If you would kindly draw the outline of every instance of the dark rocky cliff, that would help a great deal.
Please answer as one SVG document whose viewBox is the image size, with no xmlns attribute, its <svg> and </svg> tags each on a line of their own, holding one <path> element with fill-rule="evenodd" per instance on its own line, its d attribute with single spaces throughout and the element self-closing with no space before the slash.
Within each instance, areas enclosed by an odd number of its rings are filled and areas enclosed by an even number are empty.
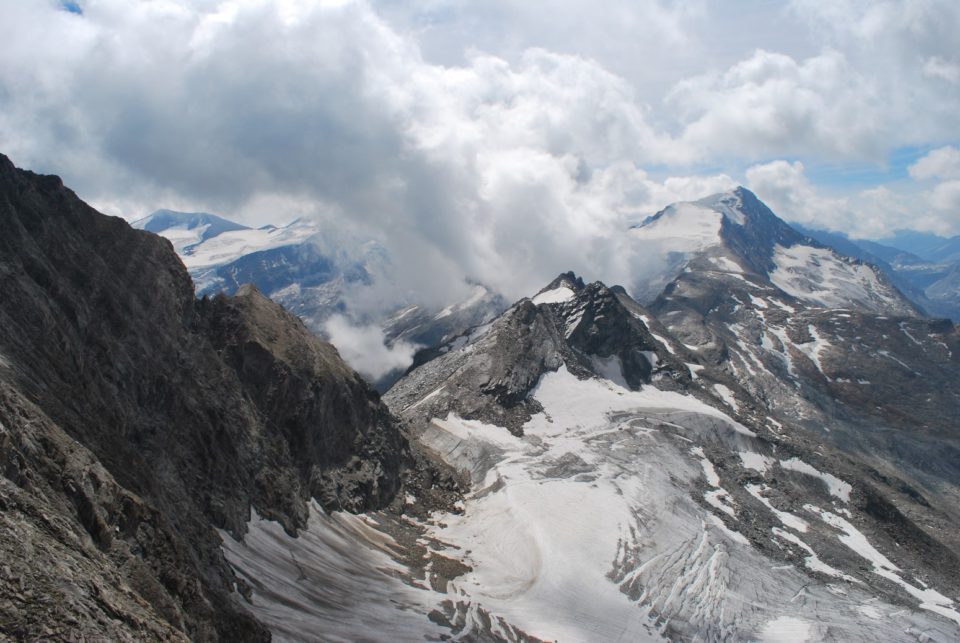
<svg viewBox="0 0 960 643">
<path fill-rule="evenodd" d="M 270 634 L 243 611 L 234 589 L 242 590 L 222 556 L 217 526 L 241 538 L 252 507 L 294 531 L 306 522 L 306 500 L 315 496 L 326 509 L 359 510 L 389 505 L 400 486 L 403 470 L 412 459 L 407 444 L 377 394 L 342 362 L 334 348 L 310 335 L 301 322 L 249 287 L 232 297 L 195 300 L 191 280 L 168 241 L 92 210 L 56 178 L 21 171 L 0 155 L 0 472 L 0 548 L 0 632 L 18 639 L 55 634 L 115 639 L 267 640 Z"/>
</svg>

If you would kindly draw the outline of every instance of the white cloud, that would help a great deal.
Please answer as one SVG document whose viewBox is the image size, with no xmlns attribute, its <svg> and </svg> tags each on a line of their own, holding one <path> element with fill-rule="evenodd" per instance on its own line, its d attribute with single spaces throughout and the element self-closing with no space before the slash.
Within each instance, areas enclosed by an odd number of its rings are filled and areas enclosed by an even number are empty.
<svg viewBox="0 0 960 643">
<path fill-rule="evenodd" d="M 760 50 L 721 74 L 709 74 L 682 81 L 667 95 L 667 102 L 685 121 L 681 142 L 691 151 L 709 157 L 741 158 L 779 154 L 793 155 L 815 153 L 825 157 L 881 159 L 887 145 L 883 138 L 886 126 L 874 106 L 878 97 L 870 81 L 852 69 L 842 54 L 831 50 L 801 61 L 782 54 Z"/>
<path fill-rule="evenodd" d="M 923 73 L 929 77 L 938 78 L 955 84 L 960 82 L 960 65 L 949 62 L 938 56 L 932 56 L 925 61 L 923 67 Z"/>
<path fill-rule="evenodd" d="M 910 176 L 917 180 L 934 179 L 951 179 L 960 178 L 960 150 L 952 146 L 946 146 L 933 150 L 919 159 L 908 168 Z"/>
<path fill-rule="evenodd" d="M 377 325 L 358 326 L 353 324 L 343 316 L 335 315 L 327 321 L 324 328 L 330 340 L 337 348 L 343 359 L 357 372 L 371 380 L 376 380 L 395 370 L 407 368 L 412 362 L 417 346 L 401 341 L 389 347 L 385 345 L 384 332 Z"/>
<path fill-rule="evenodd" d="M 960 213 L 960 180 L 951 180 L 938 184 L 933 190 L 930 199 L 932 205 L 935 208 L 948 213 L 956 219 Z"/>
<path fill-rule="evenodd" d="M 901 229 L 914 229 L 943 234 L 960 234 L 960 221 L 956 215 L 960 202 L 960 180 L 942 184 L 932 191 L 899 192 L 883 186 L 861 190 L 853 195 L 837 196 L 825 194 L 809 181 L 805 174 L 803 163 L 779 160 L 753 166 L 746 171 L 748 186 L 782 218 L 815 228 L 847 233 L 856 238 L 879 239 Z"/>
<path fill-rule="evenodd" d="M 694 199 L 735 186 L 742 167 L 772 158 L 882 158 L 892 147 L 921 140 L 941 145 L 955 135 L 960 104 L 951 86 L 919 69 L 933 59 L 944 70 L 957 56 L 942 45 L 936 21 L 919 11 L 906 31 L 888 14 L 841 2 L 836 5 L 852 26 L 823 27 L 832 4 L 803 2 L 791 8 L 817 28 L 783 27 L 784 9 L 735 4 L 721 8 L 702 2 L 616 1 L 584 21 L 582 2 L 552 0 L 546 9 L 522 3 L 435 0 L 415 6 L 384 0 L 375 4 L 392 22 L 364 1 L 310 2 L 251 0 L 153 1 L 88 0 L 82 17 L 57 9 L 57 3 L 0 0 L 0 148 L 22 166 L 59 173 L 83 197 L 129 219 L 157 206 L 212 211 L 258 223 L 312 215 L 355 236 L 376 238 L 388 249 L 399 272 L 377 296 L 448 302 L 464 293 L 464 280 L 474 278 L 514 298 L 535 291 L 560 271 L 574 269 L 589 278 L 629 284 L 645 267 L 638 251 L 625 245 L 625 227 L 675 200 Z M 803 175 L 802 164 L 754 166 L 747 177 L 810 222 L 834 205 L 848 229 L 869 228 L 874 209 L 889 207 L 869 190 L 826 199 Z M 893 51 L 877 51 L 866 33 L 888 35 Z M 930 203 L 951 203 L 946 186 Z M 730 39 L 731 30 L 750 37 Z"/>
</svg>

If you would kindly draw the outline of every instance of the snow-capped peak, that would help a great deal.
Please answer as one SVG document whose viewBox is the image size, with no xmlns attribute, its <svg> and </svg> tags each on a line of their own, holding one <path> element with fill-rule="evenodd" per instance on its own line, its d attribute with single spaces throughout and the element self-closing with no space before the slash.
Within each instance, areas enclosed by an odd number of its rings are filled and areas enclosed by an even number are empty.
<svg viewBox="0 0 960 643">
<path fill-rule="evenodd" d="M 544 288 L 535 295 L 532 299 L 533 304 L 549 304 L 562 303 L 573 299 L 585 286 L 583 280 L 572 272 L 568 272 L 560 275 Z"/>
<path fill-rule="evenodd" d="M 728 220 L 738 225 L 745 225 L 746 219 L 743 209 L 743 202 L 741 195 L 745 188 L 740 187 L 733 191 L 715 194 L 695 202 L 696 204 L 713 210 L 719 213 Z"/>
<path fill-rule="evenodd" d="M 744 188 L 740 187 L 733 191 L 715 194 L 696 201 L 673 203 L 630 230 L 633 236 L 640 241 L 654 242 L 661 246 L 664 252 L 689 254 L 702 251 L 722 244 L 724 224 L 744 227 L 751 223 L 745 211 L 745 198 L 756 200 L 755 196 Z"/>
<path fill-rule="evenodd" d="M 147 216 L 132 223 L 132 227 L 159 234 L 172 242 L 178 254 L 190 254 L 196 246 L 223 233 L 248 230 L 248 227 L 212 214 L 203 212 L 183 212 L 166 209 L 160 209 Z"/>
</svg>

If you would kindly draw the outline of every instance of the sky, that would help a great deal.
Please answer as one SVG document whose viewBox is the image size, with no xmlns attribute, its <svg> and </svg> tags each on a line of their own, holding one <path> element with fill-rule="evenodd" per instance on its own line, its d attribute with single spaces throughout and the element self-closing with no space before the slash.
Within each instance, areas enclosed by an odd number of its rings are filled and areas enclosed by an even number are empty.
<svg viewBox="0 0 960 643">
<path fill-rule="evenodd" d="M 572 269 L 590 278 L 621 284 L 643 269 L 644 258 L 628 248 L 623 229 L 676 200 L 690 200 L 745 184 L 786 220 L 878 240 L 901 228 L 960 235 L 960 4 L 954 0 L 687 0 L 521 1 L 401 0 L 0 0 L 0 150 L 21 167 L 57 175 L 99 210 L 133 220 L 159 208 L 212 212 L 250 224 L 276 223 L 311 215 L 342 235 L 381 240 L 398 268 L 396 289 L 425 291 L 442 303 L 478 280 L 512 297 L 535 292 L 559 272 Z"/>
</svg>

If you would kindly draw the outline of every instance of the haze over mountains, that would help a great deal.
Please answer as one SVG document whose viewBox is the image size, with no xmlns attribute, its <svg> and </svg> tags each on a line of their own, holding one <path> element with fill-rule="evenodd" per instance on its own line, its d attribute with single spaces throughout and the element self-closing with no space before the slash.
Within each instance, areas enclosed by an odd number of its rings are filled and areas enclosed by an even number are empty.
<svg viewBox="0 0 960 643">
<path fill-rule="evenodd" d="M 0 162 L 0 471 L 4 560 L 0 575 L 0 620 L 5 636 L 169 640 L 462 640 L 467 641 L 728 640 L 951 641 L 960 636 L 960 390 L 960 331 L 951 321 L 927 317 L 878 268 L 822 245 L 787 225 L 745 188 L 666 208 L 624 233 L 643 248 L 658 248 L 657 270 L 626 289 L 563 274 L 536 292 L 492 313 L 487 289 L 437 312 L 397 311 L 389 321 L 397 335 L 427 323 L 436 335 L 382 399 L 298 319 L 249 285 L 237 287 L 228 277 L 250 274 L 284 293 L 303 281 L 301 296 L 332 282 L 351 287 L 352 266 L 376 273 L 353 252 L 298 254 L 317 231 L 306 222 L 253 231 L 204 215 L 163 215 L 185 223 L 164 229 L 174 243 L 93 211 L 54 178 L 15 169 L 4 157 Z M 186 267 L 193 266 L 234 294 L 198 298 Z"/>
</svg>

